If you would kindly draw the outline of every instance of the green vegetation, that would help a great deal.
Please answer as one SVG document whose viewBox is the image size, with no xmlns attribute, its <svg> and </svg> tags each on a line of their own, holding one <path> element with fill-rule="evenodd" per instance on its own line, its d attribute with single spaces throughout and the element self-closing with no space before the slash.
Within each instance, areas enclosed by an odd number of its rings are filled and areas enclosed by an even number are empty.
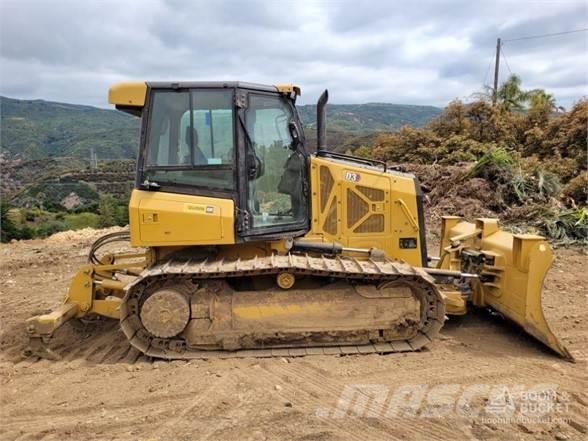
<svg viewBox="0 0 588 441">
<path fill-rule="evenodd" d="M 586 211 L 588 179 L 587 164 L 588 99 L 580 100 L 567 112 L 557 106 L 552 95 L 540 89 L 526 91 L 522 89 L 520 77 L 512 76 L 498 89 L 496 106 L 491 104 L 492 92 L 482 93 L 477 101 L 466 104 L 458 100 L 451 102 L 440 115 L 421 128 L 405 126 L 396 131 L 379 134 L 372 149 L 361 147 L 355 151 L 359 155 L 399 163 L 457 165 L 466 163 L 469 171 L 457 179 L 463 186 L 465 181 L 480 179 L 486 181 L 493 202 L 479 200 L 484 204 L 494 204 L 493 208 L 503 213 L 503 218 L 514 224 L 530 225 L 557 242 L 568 243 L 574 242 L 587 243 L 586 230 L 587 226 Z"/>
<path fill-rule="evenodd" d="M 13 201 L 17 206 L 30 208 L 35 207 L 52 211 L 59 211 L 65 208 L 80 211 L 96 209 L 95 205 L 99 198 L 98 194 L 94 189 L 84 182 L 60 182 L 50 181 L 42 184 L 35 185 L 18 195 Z M 67 199 L 70 195 L 74 197 L 72 201 L 68 203 Z"/>
<path fill-rule="evenodd" d="M 44 160 L 22 161 L 2 160 L 2 192 L 5 208 L 9 221 L 8 228 L 3 228 L 2 241 L 22 238 L 43 237 L 59 231 L 89 227 L 95 228 L 117 225 L 125 226 L 128 222 L 128 201 L 134 178 L 135 160 L 122 160 L 98 163 L 98 169 L 92 169 L 82 161 L 71 158 L 51 158 Z"/>
<path fill-rule="evenodd" d="M 2 242 L 8 241 L 12 239 L 21 239 L 21 233 L 18 227 L 14 223 L 12 219 L 9 215 L 9 211 L 10 207 L 4 200 L 0 200 L 0 237 L 2 240 Z"/>
<path fill-rule="evenodd" d="M 496 178 L 508 170 L 512 168 L 513 162 L 512 156 L 503 148 L 491 148 L 479 159 L 469 173 L 469 177 L 480 177 L 488 180 Z"/>
<path fill-rule="evenodd" d="M 116 225 L 123 226 L 128 224 L 128 206 L 126 202 L 122 203 L 116 198 L 110 195 L 101 196 L 98 208 L 98 226 L 102 228 Z"/>
<path fill-rule="evenodd" d="M 98 153 L 99 158 L 135 158 L 139 131 L 139 119 L 117 111 L 85 106 L 51 102 L 40 100 L 22 100 L 0 97 L 2 138 L 2 151 L 12 157 L 19 157 L 26 160 L 46 158 L 52 156 L 70 156 L 89 159 L 91 147 Z"/>
<path fill-rule="evenodd" d="M 110 195 L 99 196 L 99 202 L 87 208 L 95 211 L 82 211 L 58 209 L 47 209 L 39 206 L 23 208 L 14 206 L 3 201 L 0 202 L 1 214 L 1 233 L 0 238 L 2 242 L 7 242 L 13 239 L 28 239 L 38 237 L 46 237 L 59 231 L 74 230 L 88 227 L 93 228 L 102 228 L 116 225 L 123 226 L 128 225 L 128 210 L 127 201 L 120 200 Z"/>
<path fill-rule="evenodd" d="M 588 117 L 588 99 L 581 100 L 568 112 L 554 112 L 554 100 L 548 93 L 538 90 L 528 92 L 516 91 L 515 86 L 520 83 L 512 79 L 499 89 L 497 106 L 493 106 L 486 98 L 466 104 L 458 100 L 451 102 L 440 115 L 421 128 L 403 127 L 397 131 L 380 134 L 375 141 L 372 155 L 377 158 L 394 162 L 456 164 L 462 162 L 475 162 L 492 149 L 501 148 L 512 154 L 518 154 L 522 158 L 530 158 L 543 163 L 546 169 L 558 175 L 564 184 L 586 168 L 587 157 L 586 138 L 586 121 Z M 523 106 L 525 110 L 516 110 Z"/>
<path fill-rule="evenodd" d="M 553 173 L 546 171 L 538 165 L 530 167 L 529 164 L 523 165 L 520 160 L 502 148 L 492 148 L 479 159 L 470 170 L 467 176 L 471 178 L 481 178 L 493 184 L 495 188 L 499 188 L 506 203 L 511 204 L 523 204 L 531 201 L 546 202 L 552 197 L 557 196 L 561 188 L 558 176 Z"/>
<path fill-rule="evenodd" d="M 543 223 L 543 229 L 548 237 L 551 237 L 559 243 L 569 244 L 578 242 L 588 246 L 588 208 L 583 207 L 560 211 L 553 216 L 548 216 Z"/>
<path fill-rule="evenodd" d="M 88 227 L 94 228 L 98 228 L 100 225 L 100 217 L 98 214 L 89 212 L 83 212 L 76 214 L 66 214 L 63 218 L 63 222 L 66 230 L 75 230 Z"/>
<path fill-rule="evenodd" d="M 552 206 L 545 204 L 529 204 L 517 207 L 506 217 L 511 229 L 517 232 L 528 232 L 537 233 L 549 238 L 554 245 L 575 245 L 588 246 L 588 210 L 587 206 L 571 208 L 563 208 L 556 206 Z"/>
<path fill-rule="evenodd" d="M 397 129 L 405 125 L 418 127 L 422 126 L 442 112 L 440 108 L 429 106 L 420 106 L 379 103 L 370 103 L 366 104 L 346 105 L 327 104 L 327 137 L 329 149 L 343 153 L 349 150 L 354 150 L 360 147 L 374 144 L 378 133 Z M 316 105 L 297 106 L 299 114 L 304 124 L 306 138 L 309 149 L 313 151 L 316 145 Z"/>
</svg>

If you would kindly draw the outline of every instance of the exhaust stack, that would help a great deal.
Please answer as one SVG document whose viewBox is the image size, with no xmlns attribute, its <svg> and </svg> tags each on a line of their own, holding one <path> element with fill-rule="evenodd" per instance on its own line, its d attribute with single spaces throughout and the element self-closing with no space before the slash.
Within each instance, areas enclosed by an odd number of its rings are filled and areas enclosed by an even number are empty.
<svg viewBox="0 0 588 441">
<path fill-rule="evenodd" d="M 321 95 L 318 100 L 317 105 L 317 151 L 323 151 L 327 149 L 326 138 L 326 106 L 328 99 L 328 90 L 325 90 Z"/>
</svg>

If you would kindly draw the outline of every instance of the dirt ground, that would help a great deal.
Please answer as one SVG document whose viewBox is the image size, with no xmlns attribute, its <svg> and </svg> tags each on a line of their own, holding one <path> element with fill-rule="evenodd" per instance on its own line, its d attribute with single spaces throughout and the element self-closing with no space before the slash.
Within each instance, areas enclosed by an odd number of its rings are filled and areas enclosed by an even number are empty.
<svg viewBox="0 0 588 441">
<path fill-rule="evenodd" d="M 20 355 L 25 343 L 24 319 L 58 306 L 70 278 L 86 257 L 87 247 L 99 233 L 89 231 L 80 233 L 63 233 L 48 239 L 13 243 L 0 246 L 0 440 L 66 439 L 139 440 L 197 439 L 218 440 L 413 440 L 586 439 L 588 397 L 586 365 L 588 276 L 586 255 L 580 250 L 556 250 L 557 261 L 547 277 L 543 301 L 548 320 L 578 361 L 574 364 L 560 359 L 500 317 L 483 311 L 447 322 L 440 339 L 420 353 L 261 359 L 220 359 L 186 362 L 166 362 L 147 359 L 130 350 L 115 322 L 105 321 L 81 327 L 65 325 L 53 344 L 64 359 L 56 362 L 26 358 Z"/>
</svg>

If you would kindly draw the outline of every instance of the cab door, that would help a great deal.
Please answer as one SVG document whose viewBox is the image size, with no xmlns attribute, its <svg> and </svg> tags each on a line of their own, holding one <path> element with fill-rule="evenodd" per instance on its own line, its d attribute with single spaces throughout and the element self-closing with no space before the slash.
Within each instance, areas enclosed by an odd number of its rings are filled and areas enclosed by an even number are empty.
<svg viewBox="0 0 588 441">
<path fill-rule="evenodd" d="M 294 235 L 307 230 L 309 225 L 308 206 L 308 174 L 307 157 L 302 144 L 293 142 L 289 125 L 295 124 L 299 134 L 301 131 L 293 104 L 286 98 L 278 94 L 258 92 L 249 92 L 247 98 L 247 107 L 243 113 L 244 149 L 244 157 L 245 193 L 242 197 L 242 206 L 248 219 L 247 225 L 242 235 L 247 237 L 286 233 L 290 232 Z"/>
</svg>

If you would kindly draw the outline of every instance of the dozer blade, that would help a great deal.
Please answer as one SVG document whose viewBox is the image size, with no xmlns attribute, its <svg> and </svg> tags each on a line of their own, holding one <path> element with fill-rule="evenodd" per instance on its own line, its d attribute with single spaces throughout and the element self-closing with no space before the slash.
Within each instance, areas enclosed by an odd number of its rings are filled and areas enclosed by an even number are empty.
<svg viewBox="0 0 588 441">
<path fill-rule="evenodd" d="M 489 306 L 519 325 L 529 334 L 568 360 L 573 361 L 573 356 L 554 334 L 544 316 L 542 305 L 542 288 L 545 277 L 554 259 L 551 248 L 546 240 L 541 236 L 524 234 L 512 234 L 499 229 L 497 219 L 477 219 L 475 223 L 464 222 L 458 217 L 445 217 L 443 221 L 441 249 L 441 257 L 438 267 L 479 274 L 479 282 L 473 284 L 473 294 L 472 303 L 477 306 Z"/>
</svg>

